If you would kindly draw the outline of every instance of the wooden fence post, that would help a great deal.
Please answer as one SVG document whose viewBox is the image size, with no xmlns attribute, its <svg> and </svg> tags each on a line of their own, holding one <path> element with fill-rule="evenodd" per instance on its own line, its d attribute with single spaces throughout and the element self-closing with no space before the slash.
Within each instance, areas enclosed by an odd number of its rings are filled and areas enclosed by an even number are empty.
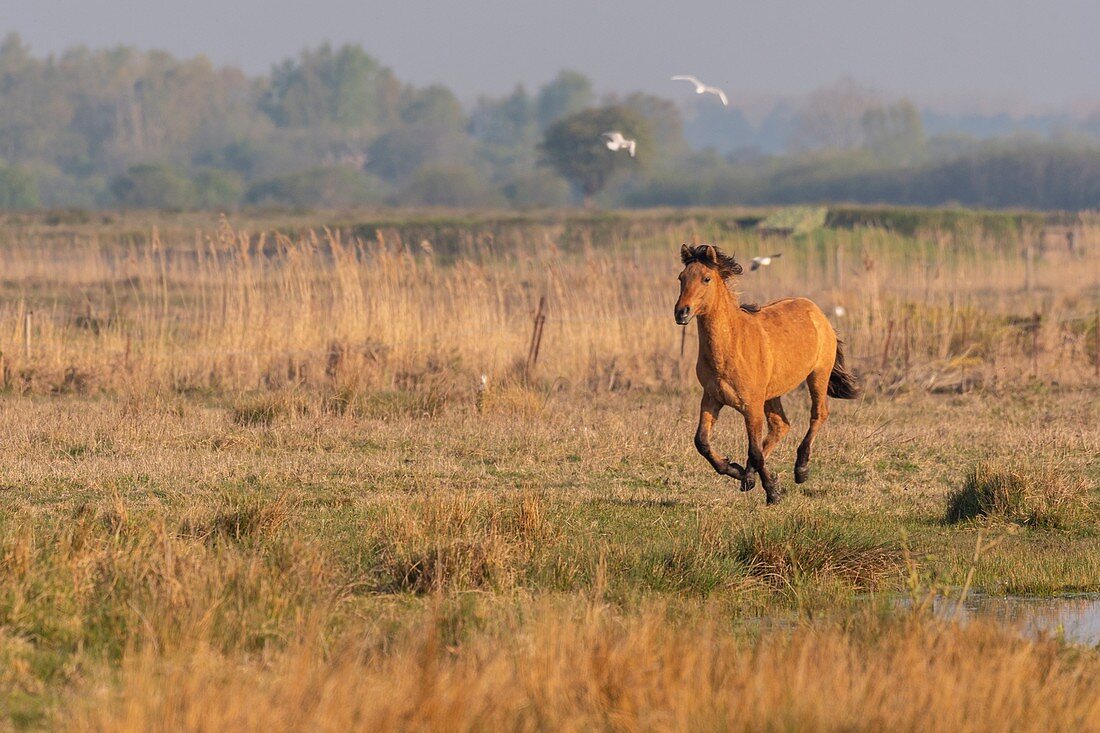
<svg viewBox="0 0 1100 733">
<path fill-rule="evenodd" d="M 1034 261 L 1033 244 L 1029 235 L 1024 251 L 1025 267 L 1025 291 L 1030 295 L 1033 289 L 1034 265 Z"/>
<path fill-rule="evenodd" d="M 836 287 L 839 291 L 843 286 L 843 244 L 838 240 L 834 254 L 834 263 L 836 283 Z"/>
<path fill-rule="evenodd" d="M 533 330 L 528 352 L 525 371 L 528 378 L 530 377 L 537 362 L 539 354 L 544 324 L 546 319 L 545 312 L 546 300 L 545 296 L 541 296 L 539 302 L 533 325 Z"/>
<path fill-rule="evenodd" d="M 1031 327 L 1032 345 L 1031 343 L 1032 376 L 1038 378 L 1038 344 L 1039 332 L 1041 325 L 1042 316 L 1038 311 L 1034 311 L 1032 320 Z"/>
<path fill-rule="evenodd" d="M 908 371 L 910 364 L 910 315 L 907 313 L 903 322 L 903 361 L 906 372 Z"/>
<path fill-rule="evenodd" d="M 30 360 L 32 351 L 32 319 L 33 311 L 29 310 L 25 313 L 24 334 L 25 357 L 28 362 Z"/>
<path fill-rule="evenodd" d="M 1100 309 L 1098 309 L 1095 314 L 1094 323 L 1094 357 L 1096 378 L 1100 379 Z"/>
<path fill-rule="evenodd" d="M 890 348 L 893 337 L 895 325 L 895 321 L 891 318 L 888 323 L 886 339 L 885 339 L 881 361 L 881 368 L 884 372 L 887 366 Z"/>
</svg>

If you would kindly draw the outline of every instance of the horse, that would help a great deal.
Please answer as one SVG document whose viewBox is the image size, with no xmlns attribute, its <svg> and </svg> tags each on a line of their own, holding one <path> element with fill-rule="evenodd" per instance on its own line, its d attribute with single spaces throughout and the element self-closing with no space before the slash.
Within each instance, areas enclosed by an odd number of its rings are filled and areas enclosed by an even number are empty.
<svg viewBox="0 0 1100 733">
<path fill-rule="evenodd" d="M 780 299 L 761 306 L 741 304 L 732 287 L 734 277 L 743 274 L 741 265 L 712 244 L 681 246 L 680 294 L 674 309 L 675 322 L 685 327 L 693 317 L 698 322 L 699 346 L 696 373 L 703 390 L 694 446 L 719 474 L 740 480 L 742 492 L 755 487 L 755 473 L 760 475 L 768 505 L 778 503 L 782 497 L 775 475 L 765 467 L 766 458 L 791 427 L 780 399 L 805 380 L 811 400 L 810 426 L 798 449 L 794 472 L 795 483 L 803 483 L 809 478 L 809 464 L 814 438 L 829 414 L 827 397 L 854 399 L 861 393 L 856 377 L 845 367 L 841 342 L 821 309 L 809 299 L 798 297 Z M 710 444 L 711 431 L 721 408 L 727 405 L 743 415 L 748 439 L 748 459 L 745 467 L 715 453 Z M 769 429 L 763 437 L 765 422 Z"/>
</svg>

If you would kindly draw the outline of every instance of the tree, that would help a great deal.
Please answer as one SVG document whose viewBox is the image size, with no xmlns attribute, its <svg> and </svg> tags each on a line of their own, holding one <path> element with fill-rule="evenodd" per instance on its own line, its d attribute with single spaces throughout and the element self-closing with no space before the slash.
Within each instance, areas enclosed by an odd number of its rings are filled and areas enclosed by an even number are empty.
<svg viewBox="0 0 1100 733">
<path fill-rule="evenodd" d="M 466 119 L 461 104 L 450 90 L 440 85 L 434 85 L 410 94 L 411 98 L 404 104 L 400 112 L 401 121 L 406 125 L 417 125 L 437 128 L 460 129 L 466 127 Z"/>
<path fill-rule="evenodd" d="M 544 129 L 563 116 L 575 113 L 589 106 L 593 100 L 592 83 L 583 75 L 575 71 L 563 70 L 550 82 L 541 88 L 536 103 L 536 115 L 540 126 Z"/>
<path fill-rule="evenodd" d="M 687 146 L 683 136 L 683 122 L 678 106 L 671 101 L 649 94 L 635 92 L 622 99 L 617 105 L 632 111 L 645 121 L 647 163 L 656 159 L 667 160 L 686 153 Z"/>
<path fill-rule="evenodd" d="M 645 120 L 635 111 L 618 105 L 585 110 L 560 119 L 547 129 L 541 148 L 544 162 L 552 166 L 582 193 L 586 206 L 590 203 L 591 197 L 600 191 L 614 173 L 638 162 L 623 151 L 612 151 L 607 148 L 602 133 L 618 129 L 626 137 L 638 140 L 639 159 L 645 159 L 647 138 Z"/>
<path fill-rule="evenodd" d="M 880 104 L 879 95 L 848 78 L 834 85 L 813 92 L 796 118 L 791 143 L 792 148 L 800 151 L 821 149 L 848 150 L 860 147 L 863 142 L 863 116 L 867 110 Z"/>
<path fill-rule="evenodd" d="M 534 103 L 522 86 L 518 86 L 509 96 L 499 99 L 480 97 L 471 117 L 470 132 L 477 139 L 485 143 L 503 146 L 512 146 L 526 143 L 535 129 Z"/>
<path fill-rule="evenodd" d="M 537 146 L 540 136 L 534 113 L 534 102 L 520 85 L 508 96 L 500 99 L 480 98 L 473 112 L 470 123 L 470 135 L 480 143 L 479 155 L 494 170 L 494 178 L 499 181 L 509 180 L 533 173 L 537 160 Z"/>
<path fill-rule="evenodd" d="M 909 163 L 914 161 L 918 156 L 925 143 L 924 129 L 919 112 L 913 104 L 906 99 L 893 105 L 869 109 L 864 113 L 862 124 L 865 147 L 881 161 L 893 163 Z"/>
<path fill-rule="evenodd" d="M 402 182 L 425 164 L 442 162 L 467 163 L 472 157 L 472 146 L 469 137 L 462 132 L 445 128 L 414 125 L 395 129 L 377 138 L 369 147 L 366 168 L 369 172 L 391 181 Z"/>
<path fill-rule="evenodd" d="M 391 72 L 357 45 L 345 45 L 335 51 L 326 43 L 315 51 L 304 51 L 297 60 L 287 60 L 273 69 L 269 88 L 261 101 L 261 107 L 277 125 L 287 127 L 304 127 L 331 122 L 342 127 L 381 126 L 391 124 L 396 117 L 401 87 Z"/>
<path fill-rule="evenodd" d="M 19 209 L 34 208 L 38 206 L 39 200 L 34 178 L 27 173 L 14 166 L 7 166 L 0 162 L 0 209 Z"/>
</svg>

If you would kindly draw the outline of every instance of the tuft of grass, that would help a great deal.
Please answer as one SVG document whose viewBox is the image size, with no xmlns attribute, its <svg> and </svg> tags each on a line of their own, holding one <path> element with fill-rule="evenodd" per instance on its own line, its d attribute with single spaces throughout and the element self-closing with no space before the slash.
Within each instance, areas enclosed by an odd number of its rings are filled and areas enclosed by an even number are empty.
<svg viewBox="0 0 1100 733">
<path fill-rule="evenodd" d="M 1063 529 L 1077 525 L 1090 513 L 1092 500 L 1087 483 L 1083 478 L 1069 475 L 1048 464 L 1036 462 L 1025 471 L 998 465 L 990 461 L 981 461 L 969 472 L 962 487 L 950 494 L 947 501 L 946 522 L 951 523 L 970 521 L 982 517 L 994 518 L 1029 526 Z"/>
<path fill-rule="evenodd" d="M 220 505 L 208 521 L 186 523 L 182 528 L 185 534 L 213 541 L 224 539 L 239 542 L 265 540 L 273 537 L 292 519 L 293 505 L 285 494 L 271 500 L 255 495 L 240 496 L 223 496 Z"/>
<path fill-rule="evenodd" d="M 275 391 L 251 394 L 240 398 L 231 408 L 231 419 L 235 424 L 246 427 L 269 427 L 281 419 L 291 416 L 301 416 L 309 410 L 306 402 L 300 395 L 287 391 Z"/>
<path fill-rule="evenodd" d="M 447 590 L 503 589 L 520 585 L 524 576 L 533 572 L 546 547 L 558 538 L 561 529 L 548 518 L 544 499 L 537 495 L 501 497 L 477 497 L 461 494 L 441 494 L 387 509 L 376 526 L 378 557 L 375 568 L 379 589 L 384 591 L 422 593 Z"/>
<path fill-rule="evenodd" d="M 391 390 L 374 392 L 359 401 L 354 411 L 365 417 L 376 419 L 429 418 L 441 414 L 450 400 L 450 390 L 443 385 L 432 384 L 425 387 L 411 390 Z"/>
<path fill-rule="evenodd" d="M 792 587 L 806 580 L 837 580 L 860 590 L 873 590 L 898 577 L 903 567 L 901 550 L 896 544 L 885 539 L 880 533 L 856 526 L 850 526 L 817 518 L 795 517 L 745 528 L 733 541 L 733 552 L 749 569 L 749 573 L 776 587 Z"/>
<path fill-rule="evenodd" d="M 232 420 L 235 424 L 248 427 L 266 427 L 271 425 L 280 417 L 286 414 L 286 404 L 270 395 L 255 395 L 244 399 L 232 407 Z"/>
</svg>

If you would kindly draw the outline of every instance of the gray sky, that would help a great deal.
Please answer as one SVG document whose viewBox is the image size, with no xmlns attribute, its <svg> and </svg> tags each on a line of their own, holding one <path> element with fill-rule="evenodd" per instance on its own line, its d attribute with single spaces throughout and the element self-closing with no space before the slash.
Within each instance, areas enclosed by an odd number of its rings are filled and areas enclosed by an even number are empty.
<svg viewBox="0 0 1100 733">
<path fill-rule="evenodd" d="M 731 90 L 763 94 L 798 94 L 848 76 L 891 94 L 906 94 L 922 99 L 1004 98 L 1057 107 L 1079 100 L 1100 101 L 1100 0 L 681 0 L 670 2 L 607 0 L 397 0 L 391 3 L 339 0 L 189 0 L 162 4 L 151 0 L 1 0 L 0 30 L 18 32 L 39 55 L 77 44 L 99 47 L 124 43 L 188 56 L 203 53 L 217 63 L 239 65 L 251 72 L 267 71 L 272 63 L 325 40 L 358 42 L 406 80 L 419 84 L 442 82 L 464 97 L 508 91 L 519 81 L 533 88 L 566 66 L 590 75 L 600 91 L 648 90 L 673 96 L 680 90 L 666 78 L 674 73 L 692 73 Z"/>
</svg>

